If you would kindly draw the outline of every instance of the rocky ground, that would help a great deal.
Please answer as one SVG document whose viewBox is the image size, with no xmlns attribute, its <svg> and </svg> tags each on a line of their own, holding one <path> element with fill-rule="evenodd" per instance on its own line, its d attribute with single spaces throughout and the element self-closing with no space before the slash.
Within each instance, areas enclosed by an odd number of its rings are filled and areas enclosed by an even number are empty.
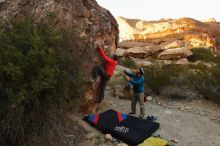
<svg viewBox="0 0 220 146">
<path fill-rule="evenodd" d="M 159 119 L 156 121 L 160 123 L 160 127 L 157 133 L 162 137 L 167 140 L 174 139 L 174 140 L 173 144 L 177 146 L 199 146 L 203 145 L 210 146 L 220 146 L 220 106 L 216 105 L 210 101 L 206 101 L 202 99 L 186 100 L 172 100 L 167 98 L 157 97 L 153 97 L 153 100 L 145 102 L 146 115 L 156 115 Z M 112 140 L 115 142 L 111 142 L 106 139 L 104 134 L 93 128 L 90 125 L 79 119 L 80 123 L 87 131 L 87 135 L 85 139 L 80 145 L 87 146 L 112 146 L 116 145 L 122 142 L 116 140 Z M 124 100 L 114 97 L 112 89 L 108 89 L 106 92 L 106 96 L 103 102 L 100 104 L 97 112 L 102 112 L 106 110 L 111 108 L 127 114 L 130 110 L 130 100 Z M 84 116 L 80 114 L 81 118 Z"/>
</svg>

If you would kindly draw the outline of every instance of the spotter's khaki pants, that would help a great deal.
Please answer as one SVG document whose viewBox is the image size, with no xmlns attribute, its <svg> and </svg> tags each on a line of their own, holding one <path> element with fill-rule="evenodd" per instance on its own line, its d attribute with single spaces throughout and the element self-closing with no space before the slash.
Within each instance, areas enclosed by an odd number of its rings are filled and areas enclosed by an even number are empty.
<svg viewBox="0 0 220 146">
<path fill-rule="evenodd" d="M 144 115 L 145 114 L 144 101 L 144 93 L 134 93 L 131 100 L 131 108 L 133 113 L 136 113 L 136 107 L 137 101 L 139 103 L 141 115 Z"/>
</svg>

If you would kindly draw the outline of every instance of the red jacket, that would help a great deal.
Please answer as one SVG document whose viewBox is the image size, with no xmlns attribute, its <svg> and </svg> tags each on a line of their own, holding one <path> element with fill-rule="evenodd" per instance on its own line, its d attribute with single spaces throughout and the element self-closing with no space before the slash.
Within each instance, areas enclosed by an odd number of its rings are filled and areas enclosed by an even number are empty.
<svg viewBox="0 0 220 146">
<path fill-rule="evenodd" d="M 104 60 L 106 63 L 105 68 L 104 68 L 107 74 L 111 77 L 112 76 L 115 69 L 118 63 L 118 62 L 113 59 L 108 57 L 104 52 L 102 48 L 100 48 L 98 49 L 101 56 Z"/>
</svg>

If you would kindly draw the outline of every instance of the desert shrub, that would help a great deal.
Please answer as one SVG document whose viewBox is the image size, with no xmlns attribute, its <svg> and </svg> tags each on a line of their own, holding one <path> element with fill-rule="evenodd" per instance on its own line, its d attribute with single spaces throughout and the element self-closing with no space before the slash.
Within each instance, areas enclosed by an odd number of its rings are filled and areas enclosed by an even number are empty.
<svg viewBox="0 0 220 146">
<path fill-rule="evenodd" d="M 215 64 L 200 63 L 184 65 L 170 64 L 154 64 L 145 68 L 145 75 L 144 73 L 146 87 L 149 87 L 153 92 L 170 97 L 179 98 L 191 97 L 191 95 L 197 95 L 197 94 L 205 98 L 210 99 L 219 103 L 220 99 L 220 70 L 219 65 L 216 61 L 218 57 L 216 57 L 215 60 Z M 194 92 L 194 94 L 190 93 Z"/>
<path fill-rule="evenodd" d="M 204 89 L 204 83 L 202 88 L 199 88 L 200 93 L 204 96 L 202 97 L 205 97 L 214 101 L 218 103 L 220 103 L 220 72 L 219 68 L 217 68 L 213 67 L 210 71 L 211 71 L 211 75 L 209 76 L 212 76 L 207 79 L 207 78 L 204 79 L 209 81 L 206 81 L 210 83 L 205 85 L 206 86 Z M 204 90 L 207 91 L 205 94 Z"/>
<path fill-rule="evenodd" d="M 44 122 L 44 127 L 42 130 L 42 135 L 39 139 L 39 135 L 37 133 L 33 133 L 32 131 L 32 136 L 26 138 L 26 145 L 29 146 L 35 146 L 33 145 L 40 146 L 60 146 L 79 145 L 80 141 L 81 143 L 82 141 L 86 135 L 86 132 L 84 128 L 75 120 L 70 118 L 70 116 L 66 113 L 62 111 L 63 112 L 52 112 L 48 113 L 48 117 Z"/>
<path fill-rule="evenodd" d="M 80 59 L 74 56 L 74 51 L 76 51 L 70 38 L 73 35 L 68 31 L 64 29 L 56 29 L 54 18 L 48 17 L 47 23 L 35 23 L 32 19 L 27 17 L 16 21 L 1 22 L 0 27 L 0 96 L 0 139 L 1 145 L 23 145 L 27 135 L 28 136 L 34 135 L 39 138 L 46 119 L 48 119 L 48 113 L 52 110 L 62 110 L 70 104 L 76 102 L 78 98 L 82 96 L 82 91 L 84 84 L 80 71 Z"/>
<path fill-rule="evenodd" d="M 213 81 L 211 81 L 212 79 L 212 75 L 210 71 L 211 67 L 209 67 L 201 63 L 200 63 L 196 65 L 192 65 L 194 75 L 190 76 L 191 85 L 198 91 L 199 91 L 199 93 L 207 97 L 210 94 L 212 86 Z"/>
<path fill-rule="evenodd" d="M 208 66 L 201 63 L 191 66 L 193 69 L 194 74 L 192 76 L 191 75 L 189 79 L 191 83 L 192 88 L 193 88 L 201 95 L 205 98 L 211 99 L 218 102 L 219 104 L 220 98 L 220 70 L 219 66 L 216 65 Z"/>
<path fill-rule="evenodd" d="M 149 67 L 145 68 L 145 75 L 144 73 L 145 81 L 146 85 L 150 87 L 155 93 L 159 94 L 160 92 L 161 87 L 163 87 L 168 84 L 169 84 L 169 78 L 167 78 L 167 74 L 162 73 L 162 66 L 158 64 L 154 64 L 156 65 L 147 66 Z"/>
<path fill-rule="evenodd" d="M 155 64 L 150 66 L 149 66 L 145 68 L 145 74 L 144 74 L 146 85 L 150 87 L 155 93 L 160 94 L 160 92 L 164 87 L 172 85 L 176 85 L 183 84 L 181 83 L 188 81 L 183 79 L 185 77 L 184 74 L 185 67 L 180 66 L 176 64 L 166 64 L 168 65 L 162 64 Z"/>
<path fill-rule="evenodd" d="M 156 63 L 158 61 L 157 57 L 153 56 L 150 56 L 146 58 L 146 60 L 152 62 L 152 63 Z"/>
<path fill-rule="evenodd" d="M 215 55 L 214 62 L 219 69 L 220 67 L 220 55 L 217 55 L 216 57 Z"/>
<path fill-rule="evenodd" d="M 192 92 L 194 91 L 190 91 L 192 90 L 188 88 L 190 87 L 184 86 L 166 86 L 168 87 L 164 87 L 161 92 L 160 94 L 165 96 L 168 97 L 175 99 L 181 99 L 192 98 L 196 96 L 198 94 L 194 93 Z"/>
<path fill-rule="evenodd" d="M 213 52 L 209 49 L 203 48 L 196 48 L 191 50 L 193 53 L 194 54 L 188 57 L 189 61 L 193 61 L 192 62 L 196 61 L 200 61 L 211 62 L 215 61 L 215 57 Z"/>
<path fill-rule="evenodd" d="M 137 65 L 135 61 L 129 58 L 128 59 L 120 60 L 120 64 L 125 67 L 133 69 L 136 69 L 137 67 Z"/>
</svg>

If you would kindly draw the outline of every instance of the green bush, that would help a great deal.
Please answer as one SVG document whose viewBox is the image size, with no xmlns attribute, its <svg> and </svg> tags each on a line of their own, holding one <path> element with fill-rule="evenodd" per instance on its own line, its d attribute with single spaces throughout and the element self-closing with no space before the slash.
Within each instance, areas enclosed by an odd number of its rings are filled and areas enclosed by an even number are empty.
<svg viewBox="0 0 220 146">
<path fill-rule="evenodd" d="M 208 66 L 201 63 L 199 64 L 193 65 L 191 66 L 193 69 L 194 74 L 191 76 L 189 78 L 192 89 L 193 88 L 201 95 L 205 98 L 211 99 L 220 103 L 220 82 L 220 71 L 218 66 L 216 65 L 212 66 Z"/>
<path fill-rule="evenodd" d="M 188 59 L 191 61 L 202 61 L 206 63 L 212 63 L 207 65 L 200 63 L 195 65 L 191 65 L 191 67 L 194 71 L 194 75 L 191 76 L 189 80 L 191 81 L 192 88 L 193 88 L 200 93 L 203 97 L 211 99 L 220 103 L 220 68 L 220 56 L 218 55 L 214 55 L 214 53 L 209 49 L 200 48 L 196 49 L 192 49 L 193 55 Z"/>
<path fill-rule="evenodd" d="M 198 61 L 213 62 L 215 61 L 215 57 L 213 52 L 209 49 L 203 48 L 196 48 L 191 50 L 193 53 L 194 54 L 188 57 L 189 61 L 193 61 L 191 62 Z"/>
<path fill-rule="evenodd" d="M 209 96 L 209 95 L 211 91 L 211 85 L 213 82 L 212 80 L 211 82 L 212 76 L 210 70 L 211 68 L 201 63 L 200 63 L 196 65 L 191 65 L 191 68 L 192 66 L 194 73 L 193 71 L 194 75 L 190 76 L 191 85 L 198 91 L 199 91 L 199 93 L 206 96 L 206 97 Z"/>
<path fill-rule="evenodd" d="M 82 91 L 84 84 L 80 71 L 80 65 L 81 61 L 78 57 L 74 56 L 75 49 L 71 41 L 72 34 L 68 31 L 64 29 L 56 29 L 54 18 L 48 16 L 48 23 L 34 23 L 32 19 L 26 18 L 16 21 L 2 22 L 0 25 L 0 96 L 0 141 L 2 145 L 22 145 L 25 140 L 25 136 L 30 135 L 35 135 L 39 136 L 44 124 L 48 112 L 55 109 L 62 110 L 70 104 L 76 102 L 79 97 L 83 96 Z"/>
<path fill-rule="evenodd" d="M 135 61 L 129 58 L 130 59 L 120 60 L 120 64 L 123 66 L 128 68 L 135 69 L 137 68 L 137 65 Z"/>
<path fill-rule="evenodd" d="M 161 64 L 155 64 L 150 66 L 149 66 L 145 68 L 145 74 L 144 74 L 146 85 L 150 87 L 156 94 L 160 94 L 161 90 L 166 86 L 182 84 L 183 82 L 187 82 L 187 80 L 181 79 L 184 77 L 183 72 L 184 74 L 185 67 L 180 66 L 176 64 L 169 64 L 165 65 Z M 184 81 L 181 81 L 182 80 Z"/>
<path fill-rule="evenodd" d="M 168 87 L 164 87 L 161 92 L 160 94 L 165 96 L 168 97 L 175 99 L 183 99 L 188 98 L 195 97 L 196 94 L 194 93 L 193 95 L 192 92 L 188 87 L 184 86 L 166 86 Z"/>
<path fill-rule="evenodd" d="M 150 88 L 153 92 L 170 97 L 179 98 L 191 97 L 192 96 L 187 93 L 191 93 L 194 92 L 194 94 L 198 94 L 205 98 L 210 99 L 219 103 L 220 103 L 220 73 L 219 64 L 214 64 L 216 65 L 210 64 L 199 63 L 195 64 L 182 65 L 172 64 L 155 64 L 145 68 L 145 82 L 146 86 Z"/>
</svg>

